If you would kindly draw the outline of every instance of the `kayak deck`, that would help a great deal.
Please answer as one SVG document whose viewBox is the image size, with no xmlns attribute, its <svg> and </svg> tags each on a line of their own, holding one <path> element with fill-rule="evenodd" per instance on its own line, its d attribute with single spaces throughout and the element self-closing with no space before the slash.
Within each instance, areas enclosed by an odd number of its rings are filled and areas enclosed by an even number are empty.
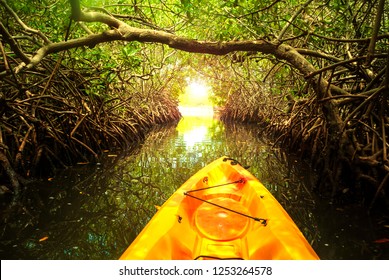
<svg viewBox="0 0 389 280">
<path fill-rule="evenodd" d="M 248 171 L 235 161 L 226 157 L 222 157 L 203 168 L 182 185 L 164 204 L 119 259 L 250 259 L 318 259 L 317 255 L 287 213 L 269 191 Z"/>
</svg>

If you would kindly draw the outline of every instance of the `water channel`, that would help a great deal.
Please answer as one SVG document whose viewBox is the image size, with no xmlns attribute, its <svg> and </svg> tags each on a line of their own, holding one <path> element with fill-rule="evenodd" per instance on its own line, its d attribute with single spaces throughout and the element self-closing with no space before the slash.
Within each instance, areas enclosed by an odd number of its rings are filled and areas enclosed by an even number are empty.
<svg viewBox="0 0 389 280">
<path fill-rule="evenodd" d="M 160 205 L 184 182 L 196 171 L 220 156 L 227 155 L 250 167 L 249 171 L 259 178 L 280 202 L 291 216 L 322 259 L 389 259 L 386 245 L 373 242 L 382 237 L 363 209 L 357 207 L 343 208 L 331 204 L 326 200 L 321 199 L 311 190 L 317 179 L 314 173 L 301 160 L 274 147 L 263 131 L 260 136 L 257 128 L 242 125 L 226 126 L 209 114 L 198 116 L 192 111 L 186 114 L 177 126 L 162 127 L 152 131 L 142 145 L 124 154 L 107 151 L 99 164 L 80 164 L 75 167 L 58 172 L 55 176 L 35 183 L 29 187 L 24 196 L 24 204 L 22 213 L 3 213 L 7 223 L 1 223 L 0 254 L 1 259 L 117 259 L 141 230 L 156 211 L 156 206 Z M 5 204 L 3 196 L 1 205 L 3 210 Z"/>
</svg>

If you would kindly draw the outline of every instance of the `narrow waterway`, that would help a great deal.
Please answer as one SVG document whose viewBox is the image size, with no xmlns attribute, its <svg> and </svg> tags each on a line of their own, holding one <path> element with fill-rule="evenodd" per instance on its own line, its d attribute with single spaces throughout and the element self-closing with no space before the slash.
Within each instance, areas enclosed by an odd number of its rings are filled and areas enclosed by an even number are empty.
<svg viewBox="0 0 389 280">
<path fill-rule="evenodd" d="M 322 259 L 384 259 L 389 257 L 386 244 L 374 242 L 382 237 L 363 210 L 358 208 L 340 208 L 318 198 L 312 190 L 316 180 L 315 174 L 299 159 L 274 148 L 263 132 L 261 136 L 256 128 L 240 125 L 226 126 L 209 114 L 198 116 L 192 111 L 186 114 L 177 126 L 162 127 L 151 132 L 143 144 L 124 154 L 117 154 L 108 150 L 99 164 L 80 164 L 73 168 L 59 172 L 55 177 L 32 184 L 24 194 L 22 211 L 17 213 L 11 209 L 4 210 L 2 215 L 0 253 L 1 259 L 117 259 L 141 230 L 156 211 L 156 206 L 160 205 L 184 182 L 195 172 L 208 163 L 223 155 L 228 155 L 249 166 L 249 171 L 259 178 L 281 203 L 291 216 Z M 3 196 L 1 207 L 5 209 L 6 202 Z"/>
</svg>

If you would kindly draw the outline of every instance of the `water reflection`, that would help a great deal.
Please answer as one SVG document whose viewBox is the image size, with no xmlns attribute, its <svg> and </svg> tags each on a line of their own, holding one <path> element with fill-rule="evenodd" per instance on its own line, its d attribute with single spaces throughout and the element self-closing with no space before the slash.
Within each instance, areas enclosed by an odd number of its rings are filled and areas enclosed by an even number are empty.
<svg viewBox="0 0 389 280">
<path fill-rule="evenodd" d="M 209 143 L 213 139 L 212 135 L 215 131 L 212 129 L 217 122 L 213 117 L 213 108 L 209 106 L 195 107 L 188 107 L 181 106 L 179 109 L 183 117 L 176 127 L 178 134 L 178 139 L 183 141 L 177 141 L 177 147 L 180 148 L 185 146 L 186 150 L 193 149 L 196 144 L 204 144 Z"/>
<path fill-rule="evenodd" d="M 366 237 L 355 237 L 345 224 L 343 232 L 335 227 L 340 224 L 333 217 L 337 210 L 318 207 L 317 199 L 311 192 L 310 187 L 316 179 L 309 169 L 305 170 L 300 161 L 272 147 L 266 139 L 266 134 L 258 139 L 258 130 L 245 126 L 225 126 L 211 116 L 201 117 L 186 115 L 176 127 L 163 127 L 150 133 L 143 145 L 125 155 L 107 154 L 102 160 L 100 165 L 91 165 L 79 166 L 59 173 L 56 177 L 30 187 L 25 194 L 24 203 L 22 212 L 16 213 L 11 210 L 3 214 L 3 218 L 0 253 L 1 259 L 117 259 L 150 219 L 160 205 L 186 180 L 196 171 L 220 156 L 227 155 L 235 158 L 243 164 L 250 165 L 249 170 L 268 187 L 290 214 L 321 257 L 334 259 L 351 258 L 371 258 L 378 253 L 372 251 L 371 246 L 362 252 L 358 247 Z M 361 224 L 352 226 L 353 231 Z M 334 238 L 334 232 L 339 232 L 338 236 Z"/>
</svg>

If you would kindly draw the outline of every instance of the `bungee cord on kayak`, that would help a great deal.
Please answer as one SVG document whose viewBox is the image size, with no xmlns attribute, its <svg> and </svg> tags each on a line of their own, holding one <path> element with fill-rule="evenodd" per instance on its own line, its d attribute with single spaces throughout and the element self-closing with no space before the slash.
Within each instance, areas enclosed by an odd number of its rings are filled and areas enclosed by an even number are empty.
<svg viewBox="0 0 389 280">
<path fill-rule="evenodd" d="M 214 188 L 230 185 L 232 184 L 245 183 L 244 177 L 240 179 L 235 181 L 234 181 L 207 187 L 188 191 L 183 194 L 187 196 L 201 201 L 209 204 L 223 209 L 246 217 L 262 223 L 265 227 L 267 224 L 267 219 L 255 217 L 232 209 L 209 201 L 193 195 L 191 193 L 208 190 Z M 204 177 L 203 182 L 208 181 L 208 177 Z"/>
</svg>

